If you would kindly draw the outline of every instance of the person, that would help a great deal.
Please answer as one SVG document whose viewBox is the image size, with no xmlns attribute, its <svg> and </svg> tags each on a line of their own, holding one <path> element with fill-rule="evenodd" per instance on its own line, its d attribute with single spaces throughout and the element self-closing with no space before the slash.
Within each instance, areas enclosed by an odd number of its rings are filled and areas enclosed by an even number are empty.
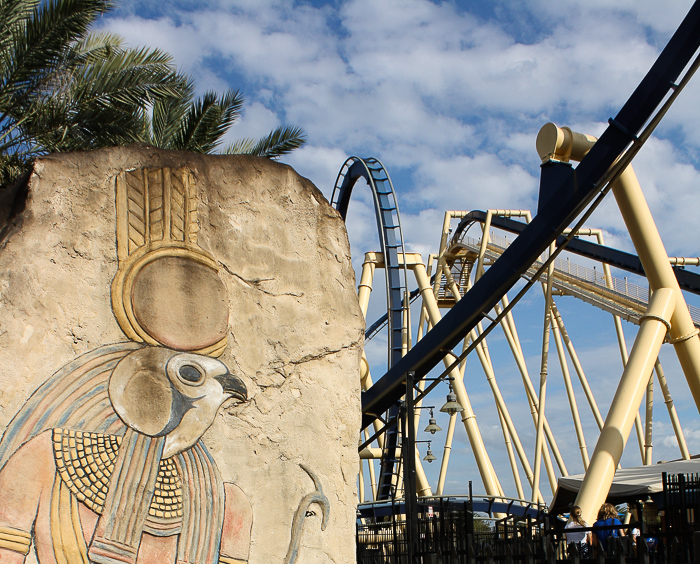
<svg viewBox="0 0 700 564">
<path fill-rule="evenodd" d="M 611 503 L 603 503 L 600 508 L 597 517 L 597 521 L 593 524 L 592 541 L 592 545 L 599 547 L 602 551 L 606 550 L 607 540 L 611 537 L 625 536 L 623 529 L 616 529 L 606 528 L 615 525 L 623 525 L 617 518 L 617 510 Z"/>
<path fill-rule="evenodd" d="M 570 513 L 570 519 L 564 529 L 568 531 L 565 534 L 567 545 L 567 550 L 570 555 L 575 546 L 578 550 L 580 557 L 585 558 L 589 558 L 590 531 L 575 531 L 588 526 L 582 517 L 582 509 L 578 506 L 573 506 Z"/>
<path fill-rule="evenodd" d="M 653 500 L 650 498 L 645 501 L 643 511 L 643 517 L 646 529 L 646 534 L 644 539 L 650 552 L 658 550 L 659 540 L 657 536 L 659 528 L 659 511 Z"/>
<path fill-rule="evenodd" d="M 630 517 L 630 521 L 632 525 L 631 533 L 630 533 L 632 540 L 632 549 L 635 555 L 637 554 L 637 547 L 641 537 L 640 538 L 641 533 L 640 529 L 635 525 L 639 523 L 639 516 L 636 505 L 629 503 L 627 505 Z"/>
</svg>

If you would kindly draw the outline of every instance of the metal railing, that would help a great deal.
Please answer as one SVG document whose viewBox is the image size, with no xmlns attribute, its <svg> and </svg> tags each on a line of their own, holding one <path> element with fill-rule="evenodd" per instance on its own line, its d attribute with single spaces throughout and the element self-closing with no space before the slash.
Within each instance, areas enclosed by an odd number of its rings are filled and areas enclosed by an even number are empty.
<svg viewBox="0 0 700 564">
<path fill-rule="evenodd" d="M 404 564 L 427 563 L 471 564 L 501 561 L 526 562 L 525 555 L 544 557 L 542 550 L 542 522 L 527 516 L 523 517 L 512 515 L 499 519 L 475 516 L 470 499 L 441 497 L 437 498 L 420 498 L 418 505 L 418 534 L 410 551 L 406 518 L 402 511 L 404 507 L 400 501 L 384 507 L 384 512 L 367 517 L 358 516 L 357 529 L 357 564 Z M 408 559 L 412 552 L 413 560 Z"/>
<path fill-rule="evenodd" d="M 418 534 L 409 551 L 409 537 L 404 503 L 400 500 L 383 504 L 363 504 L 358 508 L 357 531 L 357 564 L 514 564 L 691 564 L 700 560 L 700 532 L 695 517 L 700 509 L 700 475 L 664 475 L 663 518 L 657 518 L 655 512 L 642 511 L 642 503 L 631 503 L 642 520 L 605 527 L 595 526 L 575 530 L 599 533 L 604 529 L 614 530 L 616 536 L 608 536 L 605 548 L 590 545 L 586 555 L 576 544 L 567 547 L 565 521 L 543 513 L 534 518 L 529 515 L 511 515 L 498 519 L 495 513 L 488 517 L 479 517 L 475 510 L 481 497 L 458 498 L 452 497 L 419 498 L 418 503 Z M 512 504 L 513 509 L 523 510 L 522 504 Z"/>
<path fill-rule="evenodd" d="M 598 295 L 617 302 L 623 306 L 633 310 L 643 312 L 648 305 L 649 289 L 629 281 L 627 277 L 621 278 L 613 276 L 606 276 L 602 268 L 590 268 L 573 261 L 568 258 L 555 258 L 554 266 L 555 285 L 565 291 L 572 286 L 576 286 L 579 291 L 587 292 L 593 287 Z M 511 243 L 507 238 L 491 234 L 486 252 L 489 259 L 496 259 Z M 462 243 L 473 251 L 479 252 L 481 241 L 467 236 L 462 239 Z M 696 326 L 700 326 L 700 309 L 688 304 L 688 309 Z M 536 261 L 528 271 L 530 274 L 537 271 L 543 262 Z"/>
</svg>

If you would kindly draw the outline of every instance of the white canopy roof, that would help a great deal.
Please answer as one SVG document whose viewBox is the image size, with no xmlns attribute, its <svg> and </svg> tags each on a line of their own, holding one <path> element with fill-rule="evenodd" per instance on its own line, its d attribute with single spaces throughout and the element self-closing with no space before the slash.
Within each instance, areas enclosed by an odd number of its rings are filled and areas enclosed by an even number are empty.
<svg viewBox="0 0 700 564">
<path fill-rule="evenodd" d="M 621 503 L 634 501 L 640 499 L 644 500 L 647 496 L 658 497 L 654 495 L 663 492 L 662 473 L 673 474 L 687 474 L 700 472 L 700 459 L 678 461 L 661 463 L 652 465 L 622 469 L 618 469 L 613 480 L 607 499 L 610 503 Z M 559 478 L 557 490 L 550 506 L 550 512 L 557 513 L 567 510 L 574 501 L 583 481 L 584 474 L 578 474 Z M 657 503 L 662 500 L 656 498 Z"/>
</svg>

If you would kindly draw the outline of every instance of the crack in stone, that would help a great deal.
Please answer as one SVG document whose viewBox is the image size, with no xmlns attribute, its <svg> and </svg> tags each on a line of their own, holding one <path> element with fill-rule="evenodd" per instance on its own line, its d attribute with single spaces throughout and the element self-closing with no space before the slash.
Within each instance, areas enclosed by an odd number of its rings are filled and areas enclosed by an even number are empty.
<svg viewBox="0 0 700 564">
<path fill-rule="evenodd" d="M 67 335 L 73 342 L 73 344 L 77 344 L 83 341 L 83 337 L 79 336 L 73 329 L 69 329 Z"/>
<path fill-rule="evenodd" d="M 278 383 L 269 383 L 263 384 L 256 380 L 256 384 L 263 395 L 268 389 L 282 390 L 286 387 L 291 386 L 297 376 L 301 376 L 300 372 L 296 370 L 297 366 L 310 362 L 323 359 L 329 356 L 337 354 L 343 351 L 355 348 L 359 345 L 360 341 L 356 341 L 348 345 L 332 350 L 326 350 L 320 353 L 314 354 L 308 354 L 298 359 L 292 359 L 288 361 L 276 360 L 271 362 L 269 365 L 270 370 L 281 377 L 282 381 Z M 254 396 L 250 401 L 254 404 Z M 255 407 L 260 411 L 256 404 Z"/>
<path fill-rule="evenodd" d="M 286 363 L 281 364 L 283 365 L 288 364 L 295 365 L 302 364 L 313 361 L 322 359 L 332 355 L 334 355 L 346 350 L 352 349 L 359 345 L 359 341 L 356 341 L 348 345 L 343 346 L 338 349 L 326 350 L 318 354 L 309 354 L 305 355 L 299 359 L 293 359 Z"/>
<path fill-rule="evenodd" d="M 262 283 L 275 280 L 275 278 L 259 278 L 247 279 L 230 269 L 225 263 L 219 262 L 219 263 L 227 273 L 241 281 L 245 285 L 250 288 L 258 291 L 266 295 L 274 297 L 285 296 L 289 296 L 297 298 L 303 297 L 305 293 L 283 292 L 279 293 L 271 292 L 262 287 Z"/>
</svg>

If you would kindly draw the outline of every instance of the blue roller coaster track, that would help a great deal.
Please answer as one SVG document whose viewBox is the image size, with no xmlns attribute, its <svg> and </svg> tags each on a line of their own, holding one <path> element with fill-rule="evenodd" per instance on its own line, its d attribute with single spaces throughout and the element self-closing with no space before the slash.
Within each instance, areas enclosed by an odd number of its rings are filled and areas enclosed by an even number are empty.
<svg viewBox="0 0 700 564">
<path fill-rule="evenodd" d="M 388 347 L 388 364 L 389 368 L 396 364 L 403 355 L 404 345 L 404 326 L 410 326 L 407 290 L 407 270 L 402 260 L 404 253 L 404 244 L 400 221 L 399 208 L 391 179 L 380 161 L 374 158 L 349 157 L 343 165 L 339 173 L 331 200 L 331 204 L 345 220 L 353 188 L 360 179 L 365 179 L 373 195 L 381 251 L 384 259 L 387 295 Z M 397 449 L 398 429 L 397 425 L 390 425 L 385 434 L 385 445 L 382 460 L 378 490 L 378 500 L 388 499 L 394 493 L 393 486 L 398 464 Z M 389 408 L 391 418 L 396 416 L 397 406 L 392 404 Z"/>
</svg>

